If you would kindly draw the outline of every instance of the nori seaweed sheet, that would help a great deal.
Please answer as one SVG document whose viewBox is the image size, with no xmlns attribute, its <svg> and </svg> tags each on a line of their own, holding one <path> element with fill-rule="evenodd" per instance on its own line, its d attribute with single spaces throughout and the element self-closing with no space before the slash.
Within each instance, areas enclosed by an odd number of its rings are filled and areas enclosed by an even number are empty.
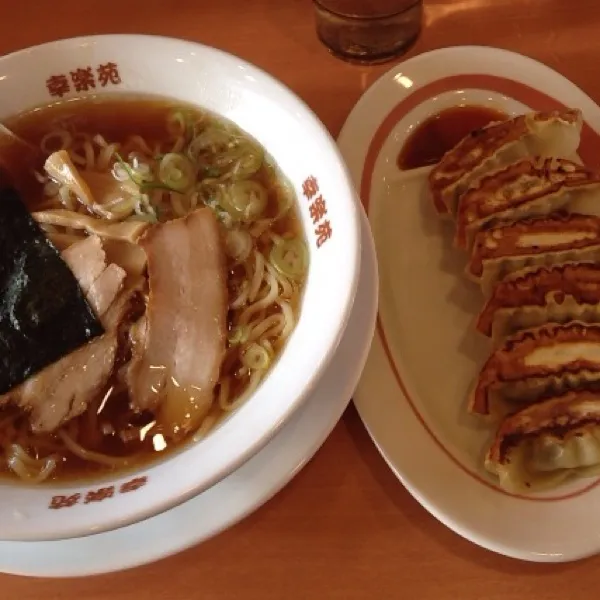
<svg viewBox="0 0 600 600">
<path fill-rule="evenodd" d="M 68 354 L 103 332 L 103 327 L 88 303 L 73 273 L 33 218 L 13 188 L 0 189 L 0 394 L 7 392 L 34 374 Z"/>
</svg>

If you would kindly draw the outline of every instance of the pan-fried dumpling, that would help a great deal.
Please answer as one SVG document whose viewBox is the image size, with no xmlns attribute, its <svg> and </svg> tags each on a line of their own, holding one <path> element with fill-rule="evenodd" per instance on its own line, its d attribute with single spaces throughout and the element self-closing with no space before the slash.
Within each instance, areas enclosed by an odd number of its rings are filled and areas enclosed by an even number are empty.
<svg viewBox="0 0 600 600">
<path fill-rule="evenodd" d="M 582 390 L 549 399 L 539 404 L 533 405 L 507 418 L 500 426 L 485 459 L 485 468 L 499 478 L 501 488 L 514 493 L 539 491 L 553 487 L 569 479 L 594 476 L 600 472 L 600 393 L 588 390 Z"/>
<path fill-rule="evenodd" d="M 494 351 L 482 368 L 470 397 L 469 408 L 471 413 L 487 417 L 497 418 L 517 410 L 524 405 L 537 402 L 546 397 L 559 394 L 582 385 L 600 381 L 600 325 L 570 322 L 566 324 L 548 324 L 541 327 L 520 332 L 506 339 L 503 344 Z"/>
<path fill-rule="evenodd" d="M 564 214 L 554 214 L 547 217 L 527 219 L 513 223 L 498 225 L 481 231 L 477 234 L 466 270 L 467 277 L 480 284 L 484 294 L 488 295 L 492 290 L 495 283 L 510 274 L 528 267 L 564 264 L 568 262 L 600 262 L 600 217 L 590 215 Z"/>
<path fill-rule="evenodd" d="M 439 214 L 455 214 L 460 195 L 485 174 L 528 156 L 535 156 L 572 158 L 579 146 L 582 123 L 581 110 L 565 109 L 558 111 L 532 113 L 518 116 L 509 120 L 491 124 L 466 136 L 452 149 L 445 154 L 429 175 L 429 183 L 435 206 Z"/>
<path fill-rule="evenodd" d="M 491 336 L 496 345 L 505 337 L 518 331 L 540 326 L 546 323 L 563 323 L 573 320 L 588 323 L 600 323 L 600 263 L 568 263 L 563 265 L 547 266 L 527 269 L 511 274 L 494 286 L 492 293 L 480 313 L 477 322 L 477 330 L 487 336 Z"/>
<path fill-rule="evenodd" d="M 470 249 L 477 232 L 486 226 L 501 222 L 511 222 L 526 218 L 546 215 L 574 204 L 583 205 L 595 204 L 600 206 L 600 174 L 566 159 L 547 158 L 549 159 L 528 159 L 515 163 L 500 171 L 495 172 L 481 179 L 478 185 L 470 189 L 461 196 L 457 215 L 455 244 L 462 249 Z"/>
</svg>

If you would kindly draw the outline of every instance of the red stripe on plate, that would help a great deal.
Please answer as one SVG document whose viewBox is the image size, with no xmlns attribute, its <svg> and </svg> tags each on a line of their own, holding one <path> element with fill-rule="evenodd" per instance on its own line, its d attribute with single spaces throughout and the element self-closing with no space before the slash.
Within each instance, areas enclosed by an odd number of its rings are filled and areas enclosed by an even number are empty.
<svg viewBox="0 0 600 600">
<path fill-rule="evenodd" d="M 360 191 L 361 200 L 368 212 L 373 174 L 376 161 L 386 140 L 399 121 L 420 104 L 434 96 L 454 90 L 467 88 L 487 90 L 502 94 L 527 105 L 536 111 L 547 111 L 567 108 L 556 99 L 522 83 L 496 76 L 480 74 L 469 74 L 453 76 L 438 80 L 415 90 L 394 107 L 380 125 L 372 139 L 367 152 L 361 180 Z M 399 387 L 416 417 L 431 438 L 453 463 L 469 476 L 481 484 L 501 494 L 527 501 L 540 502 L 555 502 L 575 498 L 588 492 L 600 484 L 600 478 L 583 488 L 568 494 L 543 497 L 534 497 L 510 493 L 493 484 L 460 462 L 443 444 L 426 422 L 406 388 L 392 355 L 381 319 L 378 314 L 377 327 L 387 360 Z M 600 167 L 600 136 L 584 121 L 578 154 L 585 163 L 595 168 Z"/>
</svg>

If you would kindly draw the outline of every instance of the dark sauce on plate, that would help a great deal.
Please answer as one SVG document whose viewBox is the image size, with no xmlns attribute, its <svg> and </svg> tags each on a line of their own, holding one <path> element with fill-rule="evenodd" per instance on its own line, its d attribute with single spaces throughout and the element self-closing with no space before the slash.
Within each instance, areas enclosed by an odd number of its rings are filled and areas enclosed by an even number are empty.
<svg viewBox="0 0 600 600">
<path fill-rule="evenodd" d="M 457 144 L 460 140 L 473 131 L 481 128 L 495 121 L 503 121 L 507 119 L 508 115 L 498 110 L 484 106 L 472 105 L 461 105 L 444 110 L 421 123 L 409 137 L 403 147 L 397 159 L 398 167 L 402 170 L 408 170 L 435 164 L 440 160 L 445 153 Z"/>
</svg>

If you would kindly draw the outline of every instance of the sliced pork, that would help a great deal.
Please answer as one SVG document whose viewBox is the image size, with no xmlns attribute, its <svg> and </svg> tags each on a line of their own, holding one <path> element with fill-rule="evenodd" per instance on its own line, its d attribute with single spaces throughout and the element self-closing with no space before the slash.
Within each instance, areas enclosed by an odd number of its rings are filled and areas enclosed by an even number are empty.
<svg viewBox="0 0 600 600">
<path fill-rule="evenodd" d="M 106 257 L 102 242 L 98 236 L 89 236 L 68 247 L 61 255 L 77 279 L 90 305 L 98 317 L 102 317 L 116 297 L 122 288 L 127 272 L 115 263 L 107 264 Z"/>
<path fill-rule="evenodd" d="M 145 307 L 142 292 L 145 286 L 145 279 L 141 277 L 129 283 L 126 283 L 123 289 L 112 303 L 106 312 L 102 316 L 101 320 L 103 325 L 107 331 L 112 331 L 117 330 L 122 323 L 128 319 L 132 322 L 144 311 Z"/>
<path fill-rule="evenodd" d="M 144 284 L 141 277 L 123 289 L 127 272 L 115 263 L 107 264 L 105 252 L 99 236 L 90 236 L 75 242 L 60 254 L 75 276 L 89 304 L 102 323 L 107 333 L 55 362 L 0 398 L 0 405 L 7 402 L 18 405 L 30 413 L 32 430 L 40 432 L 50 432 L 71 419 L 83 413 L 90 402 L 94 401 L 106 386 L 112 373 L 117 353 L 119 325 L 131 311 L 132 303 Z"/>
<path fill-rule="evenodd" d="M 146 264 L 146 254 L 140 246 L 134 243 L 125 240 L 109 239 L 103 239 L 103 247 L 106 253 L 107 262 L 116 264 L 126 271 L 130 282 L 138 278 L 145 272 Z"/>
<path fill-rule="evenodd" d="M 61 257 L 67 264 L 77 279 L 82 290 L 86 293 L 90 288 L 92 284 L 100 275 L 106 267 L 105 253 L 99 236 L 90 236 L 72 245 L 61 253 Z"/>
<path fill-rule="evenodd" d="M 28 380 L 22 385 L 18 394 L 18 404 L 30 412 L 31 427 L 34 432 L 51 432 L 67 421 L 83 413 L 91 401 L 96 400 L 107 384 L 113 370 L 117 349 L 117 337 L 114 332 L 103 335 L 56 362 Z"/>
<path fill-rule="evenodd" d="M 120 267 L 114 263 L 108 265 L 90 287 L 86 295 L 88 301 L 98 316 L 102 317 L 115 299 L 122 287 L 127 273 Z"/>
<path fill-rule="evenodd" d="M 137 328 L 133 359 L 126 377 L 133 407 L 139 410 L 158 408 L 158 421 L 168 435 L 176 437 L 197 426 L 210 408 L 225 351 L 228 306 L 226 280 L 226 261 L 218 223 L 212 211 L 207 208 L 202 208 L 183 218 L 154 226 L 139 242 L 147 253 L 150 294 L 144 327 Z"/>
</svg>

